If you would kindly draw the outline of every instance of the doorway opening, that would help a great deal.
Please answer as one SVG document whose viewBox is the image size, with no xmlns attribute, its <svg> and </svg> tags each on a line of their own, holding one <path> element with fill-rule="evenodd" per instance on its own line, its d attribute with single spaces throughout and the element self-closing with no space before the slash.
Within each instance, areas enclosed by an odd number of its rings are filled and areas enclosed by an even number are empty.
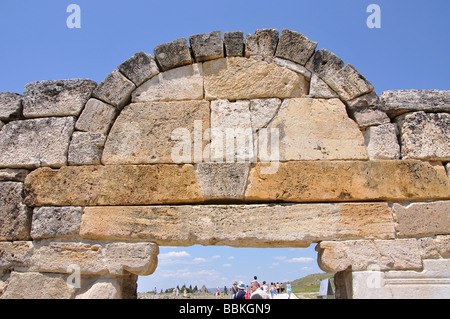
<svg viewBox="0 0 450 319">
<path fill-rule="evenodd" d="M 239 248 L 224 246 L 204 246 L 197 245 L 188 247 L 175 247 L 159 246 L 160 252 L 158 258 L 158 267 L 152 275 L 138 277 L 138 298 L 145 299 L 167 299 L 190 298 L 201 299 L 218 298 L 231 299 L 230 289 L 234 283 L 243 284 L 250 289 L 250 285 L 255 276 L 261 285 L 265 282 L 270 291 L 271 284 L 278 288 L 275 297 L 284 298 L 281 294 L 286 294 L 286 284 L 290 282 L 293 292 L 292 298 L 304 299 L 317 298 L 319 294 L 320 282 L 329 277 L 333 285 L 333 274 L 322 272 L 317 263 L 317 253 L 312 245 L 307 248 Z"/>
</svg>

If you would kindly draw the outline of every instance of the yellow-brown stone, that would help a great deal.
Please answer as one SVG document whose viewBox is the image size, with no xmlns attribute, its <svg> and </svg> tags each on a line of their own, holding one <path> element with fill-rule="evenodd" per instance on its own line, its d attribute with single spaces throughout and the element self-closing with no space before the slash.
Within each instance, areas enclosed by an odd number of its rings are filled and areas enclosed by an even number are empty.
<svg viewBox="0 0 450 319">
<path fill-rule="evenodd" d="M 279 66 L 273 63 L 240 57 L 231 57 L 205 62 L 203 65 L 205 94 L 206 100 L 223 99 L 227 99 L 231 100 L 240 99 L 275 98 L 305 97 L 308 93 L 309 87 L 309 80 L 302 75 L 288 69 Z"/>
<path fill-rule="evenodd" d="M 80 228 L 80 236 L 91 239 L 104 240 L 150 241 L 162 245 L 176 246 L 203 245 L 225 245 L 241 247 L 307 247 L 313 242 L 337 238 L 344 239 L 387 239 L 394 238 L 395 231 L 391 210 L 386 203 L 341 203 L 337 204 L 284 204 L 276 206 L 270 205 L 237 205 L 165 206 L 103 207 L 85 207 Z"/>
<path fill-rule="evenodd" d="M 441 199 L 450 199 L 450 182 L 443 169 L 433 166 L 427 162 L 402 160 L 388 160 L 384 161 L 308 161 L 286 162 L 279 163 L 279 168 L 275 174 L 262 174 L 261 169 L 265 164 L 257 163 L 251 167 L 245 198 L 246 202 L 257 201 L 310 202 L 370 201 L 396 200 Z"/>
<path fill-rule="evenodd" d="M 107 166 L 71 166 L 58 169 L 41 168 L 28 175 L 25 181 L 25 187 L 27 196 L 25 200 L 29 206 L 42 206 L 46 205 L 59 206 L 85 206 L 108 205 L 136 205 L 178 203 L 197 203 L 203 200 L 202 194 L 193 165 L 174 165 L 163 164 L 159 165 L 129 165 Z"/>
</svg>

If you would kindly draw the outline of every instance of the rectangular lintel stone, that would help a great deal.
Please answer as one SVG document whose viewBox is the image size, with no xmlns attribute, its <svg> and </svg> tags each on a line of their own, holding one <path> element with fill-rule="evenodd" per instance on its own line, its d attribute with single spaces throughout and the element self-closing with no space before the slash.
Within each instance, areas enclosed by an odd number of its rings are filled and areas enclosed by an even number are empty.
<svg viewBox="0 0 450 319">
<path fill-rule="evenodd" d="M 244 200 L 248 202 L 333 202 L 366 201 L 444 199 L 450 199 L 450 182 L 442 166 L 438 169 L 426 162 L 407 160 L 382 160 L 378 161 L 309 161 L 281 162 L 275 174 L 262 174 L 262 167 L 268 163 L 251 164 Z M 56 206 L 140 205 L 160 204 L 201 203 L 205 198 L 193 165 L 154 164 L 150 165 L 69 166 L 56 170 L 45 168 L 38 169 L 28 175 L 25 181 L 26 204 L 33 207 L 49 205 Z"/>
<path fill-rule="evenodd" d="M 342 203 L 338 204 L 299 204 L 269 205 L 229 205 L 181 206 L 85 207 L 80 230 L 81 236 L 91 239 L 102 240 L 150 241 L 162 245 L 179 245 L 186 246 L 198 244 L 207 245 L 221 245 L 259 247 L 307 247 L 313 242 L 339 237 L 340 239 L 361 238 L 393 239 L 395 233 L 391 210 L 386 203 Z"/>
<path fill-rule="evenodd" d="M 202 202 L 203 196 L 198 182 L 196 173 L 193 165 L 172 165 L 163 164 L 159 165 L 122 165 L 100 166 L 66 166 L 58 170 L 46 169 L 38 169 L 28 175 L 25 181 L 25 187 L 27 196 L 25 200 L 27 204 L 34 207 L 43 206 L 85 206 L 108 205 L 139 205 L 173 203 L 197 203 Z"/>
<path fill-rule="evenodd" d="M 258 163 L 251 166 L 245 197 L 245 201 L 273 201 L 296 202 L 330 202 L 353 201 L 413 200 L 426 199 L 450 199 L 450 182 L 443 169 L 437 169 L 427 162 L 408 160 L 381 160 L 377 161 L 304 161 L 280 162 L 278 170 L 275 174 L 268 175 L 261 174 L 264 164 Z"/>
</svg>

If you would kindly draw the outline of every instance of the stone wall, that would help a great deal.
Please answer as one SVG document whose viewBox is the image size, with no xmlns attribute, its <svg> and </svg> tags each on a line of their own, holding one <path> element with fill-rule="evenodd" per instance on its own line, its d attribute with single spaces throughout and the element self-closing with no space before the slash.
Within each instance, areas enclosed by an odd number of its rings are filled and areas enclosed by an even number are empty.
<svg viewBox="0 0 450 319">
<path fill-rule="evenodd" d="M 26 85 L 22 95 L 0 92 L 0 298 L 132 298 L 136 296 L 136 275 L 149 275 L 157 268 L 158 246 L 223 245 L 242 247 L 307 247 L 315 242 L 320 267 L 326 272 L 336 272 L 337 296 L 346 298 L 449 297 L 450 209 L 450 91 L 424 90 L 388 91 L 378 96 L 370 82 L 353 67 L 328 50 L 316 50 L 317 43 L 294 31 L 265 29 L 244 37 L 242 32 L 214 32 L 196 35 L 157 46 L 153 56 L 141 51 L 121 64 L 100 83 L 82 79 L 34 82 Z"/>
</svg>

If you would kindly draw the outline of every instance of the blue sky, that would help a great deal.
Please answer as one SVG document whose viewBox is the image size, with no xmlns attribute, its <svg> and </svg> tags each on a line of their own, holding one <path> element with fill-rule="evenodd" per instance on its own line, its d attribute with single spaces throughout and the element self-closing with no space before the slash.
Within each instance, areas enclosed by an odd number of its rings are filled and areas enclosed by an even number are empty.
<svg viewBox="0 0 450 319">
<path fill-rule="evenodd" d="M 392 89 L 450 89 L 450 0 L 415 1 L 411 0 L 322 0 L 318 1 L 304 0 L 255 1 L 251 0 L 206 1 L 90 0 L 1 0 L 0 5 L 0 91 L 22 93 L 25 83 L 42 80 L 77 78 L 91 78 L 99 83 L 118 65 L 140 50 L 151 53 L 156 45 L 194 34 L 215 31 L 243 31 L 245 35 L 261 28 L 286 28 L 300 32 L 319 43 L 318 48 L 326 48 L 357 68 L 375 87 L 377 93 Z M 230 284 L 235 280 L 250 281 L 254 274 L 265 280 L 295 279 L 318 270 L 313 244 L 309 249 L 239 249 L 224 247 L 161 247 L 160 265 L 154 275 L 139 280 L 139 291 L 163 288 L 185 283 L 212 286 Z M 69 29 L 66 24 L 68 5 L 74 3 L 81 7 L 81 29 Z M 365 23 L 369 14 L 365 9 L 373 3 L 381 7 L 381 29 L 369 29 Z"/>
</svg>

